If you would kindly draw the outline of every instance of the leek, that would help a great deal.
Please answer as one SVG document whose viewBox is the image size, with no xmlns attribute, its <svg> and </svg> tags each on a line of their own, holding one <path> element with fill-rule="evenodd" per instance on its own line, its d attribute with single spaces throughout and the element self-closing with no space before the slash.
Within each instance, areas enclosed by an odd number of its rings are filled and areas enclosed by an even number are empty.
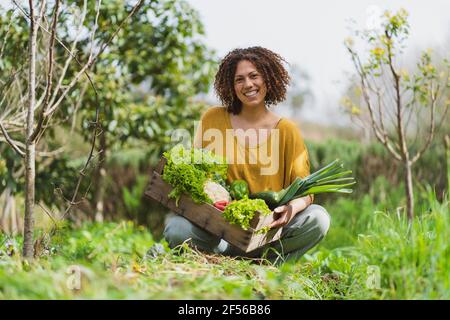
<svg viewBox="0 0 450 320">
<path fill-rule="evenodd" d="M 270 191 L 258 192 L 250 195 L 250 198 L 256 198 L 263 199 L 270 208 L 274 208 L 285 204 L 294 199 L 312 194 L 327 193 L 350 193 L 354 190 L 348 188 L 356 183 L 355 179 L 347 176 L 353 172 L 350 170 L 344 170 L 342 163 L 338 158 L 331 163 L 308 176 L 304 178 L 297 177 L 291 184 L 290 186 L 278 192 Z"/>
</svg>

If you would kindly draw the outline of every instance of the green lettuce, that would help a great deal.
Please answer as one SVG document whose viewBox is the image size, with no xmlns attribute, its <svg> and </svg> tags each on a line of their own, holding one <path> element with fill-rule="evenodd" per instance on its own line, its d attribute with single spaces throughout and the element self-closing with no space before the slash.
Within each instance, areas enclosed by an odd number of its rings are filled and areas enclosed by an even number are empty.
<svg viewBox="0 0 450 320">
<path fill-rule="evenodd" d="M 230 204 L 226 206 L 223 215 L 226 220 L 232 224 L 236 224 L 246 230 L 250 227 L 250 222 L 253 218 L 257 210 L 263 215 L 267 215 L 271 213 L 271 211 L 263 199 L 253 199 L 243 198 L 243 199 L 236 201 L 231 202 Z"/>
<path fill-rule="evenodd" d="M 225 159 L 216 155 L 210 151 L 203 149 L 186 149 L 182 144 L 178 144 L 163 154 L 167 161 L 164 169 L 162 178 L 174 188 L 167 196 L 176 200 L 177 207 L 179 199 L 183 193 L 189 194 L 195 203 L 211 203 L 211 201 L 204 191 L 204 184 L 209 179 L 221 183 L 226 180 L 228 166 L 227 165 Z"/>
</svg>

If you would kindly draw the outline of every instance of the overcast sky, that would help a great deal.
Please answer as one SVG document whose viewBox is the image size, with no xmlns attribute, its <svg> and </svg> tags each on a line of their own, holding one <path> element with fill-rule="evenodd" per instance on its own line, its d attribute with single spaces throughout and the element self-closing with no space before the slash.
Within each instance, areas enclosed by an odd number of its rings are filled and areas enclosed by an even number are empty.
<svg viewBox="0 0 450 320">
<path fill-rule="evenodd" d="M 394 10 L 405 8 L 410 14 L 409 18 L 411 35 L 409 45 L 412 51 L 429 47 L 442 47 L 450 41 L 450 0 L 391 0 L 387 1 L 377 0 L 317 0 L 313 1 L 293 0 L 232 0 L 222 1 L 200 0 L 187 0 L 191 5 L 199 11 L 205 27 L 208 45 L 216 50 L 221 58 L 233 48 L 257 45 L 264 46 L 284 56 L 289 63 L 295 63 L 307 71 L 312 79 L 312 87 L 315 98 L 315 102 L 305 106 L 301 114 L 302 119 L 328 122 L 336 120 L 338 103 L 347 77 L 344 72 L 352 72 L 350 59 L 343 45 L 344 39 L 350 34 L 348 30 L 350 18 L 355 20 L 359 26 L 366 27 L 374 22 L 373 17 L 387 9 Z"/>
<path fill-rule="evenodd" d="M 315 100 L 305 105 L 299 117 L 303 120 L 312 120 L 322 122 L 332 122 L 339 118 L 338 104 L 350 72 L 353 72 L 349 57 L 343 45 L 344 39 L 350 34 L 348 30 L 349 19 L 354 19 L 359 26 L 364 27 L 373 24 L 375 16 L 387 9 L 392 10 L 404 8 L 410 13 L 409 19 L 411 35 L 409 42 L 410 51 L 429 48 L 450 48 L 450 0 L 313 0 L 186 0 L 198 10 L 205 27 L 207 44 L 221 57 L 234 48 L 258 45 L 266 47 L 282 55 L 289 63 L 298 65 L 308 73 L 311 78 L 311 87 Z M 10 0 L 0 0 L 0 5 L 11 4 Z M 215 103 L 215 96 L 210 94 L 211 103 Z M 345 122 L 341 116 L 339 122 Z"/>
</svg>

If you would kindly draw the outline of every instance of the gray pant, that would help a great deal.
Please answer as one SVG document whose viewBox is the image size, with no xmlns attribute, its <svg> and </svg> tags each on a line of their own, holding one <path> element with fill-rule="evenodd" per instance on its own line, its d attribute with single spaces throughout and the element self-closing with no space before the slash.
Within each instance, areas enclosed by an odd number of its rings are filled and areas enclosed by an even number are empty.
<svg viewBox="0 0 450 320">
<path fill-rule="evenodd" d="M 164 232 L 164 236 L 171 248 L 175 247 L 188 240 L 199 249 L 206 251 L 232 256 L 238 256 L 254 258 L 264 257 L 275 263 L 289 260 L 294 261 L 298 259 L 311 248 L 321 241 L 328 231 L 330 224 L 330 217 L 327 211 L 322 207 L 313 203 L 304 210 L 296 215 L 283 229 L 280 240 L 268 244 L 262 247 L 247 253 L 205 230 L 198 227 L 185 218 L 179 215 L 174 215 L 167 219 Z"/>
</svg>

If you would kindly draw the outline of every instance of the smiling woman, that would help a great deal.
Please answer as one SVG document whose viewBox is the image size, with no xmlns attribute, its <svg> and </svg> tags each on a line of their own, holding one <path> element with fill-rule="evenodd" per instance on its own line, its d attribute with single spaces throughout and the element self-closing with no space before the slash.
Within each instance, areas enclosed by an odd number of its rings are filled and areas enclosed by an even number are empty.
<svg viewBox="0 0 450 320">
<path fill-rule="evenodd" d="M 204 113 L 197 131 L 194 144 L 195 148 L 206 148 L 220 156 L 226 156 L 228 165 L 227 180 L 229 184 L 237 180 L 247 181 L 250 193 L 272 190 L 277 191 L 287 187 L 298 177 L 303 178 L 310 174 L 308 152 L 298 127 L 293 121 L 280 117 L 268 108 L 285 100 L 290 78 L 283 64 L 285 60 L 279 55 L 266 48 L 258 47 L 251 47 L 243 49 L 235 49 L 224 57 L 216 74 L 214 88 L 223 105 L 211 108 Z M 283 258 L 297 259 L 321 240 L 328 231 L 330 220 L 329 215 L 323 207 L 312 204 L 313 196 L 306 196 L 292 200 L 285 205 L 275 208 L 275 219 L 271 225 L 272 228 L 283 227 L 282 234 L 279 242 L 274 242 L 248 253 L 242 251 L 223 240 L 197 227 L 181 216 L 175 216 L 168 220 L 164 234 L 171 247 L 178 245 L 189 239 L 199 248 L 211 252 L 233 255 L 259 257 L 266 252 L 273 252 L 266 255 L 269 259 L 281 254 Z"/>
<path fill-rule="evenodd" d="M 252 47 L 245 49 L 236 49 L 227 54 L 223 59 L 215 78 L 214 88 L 223 104 L 227 107 L 228 111 L 236 115 L 242 111 L 243 105 L 249 102 L 245 97 L 244 92 L 247 93 L 251 89 L 261 89 L 262 92 L 259 93 L 260 99 L 251 102 L 252 105 L 264 105 L 269 107 L 285 100 L 287 88 L 289 84 L 290 78 L 286 70 L 283 65 L 284 59 L 279 55 L 267 49 L 260 47 Z M 234 88 L 234 90 L 229 89 Z"/>
</svg>

